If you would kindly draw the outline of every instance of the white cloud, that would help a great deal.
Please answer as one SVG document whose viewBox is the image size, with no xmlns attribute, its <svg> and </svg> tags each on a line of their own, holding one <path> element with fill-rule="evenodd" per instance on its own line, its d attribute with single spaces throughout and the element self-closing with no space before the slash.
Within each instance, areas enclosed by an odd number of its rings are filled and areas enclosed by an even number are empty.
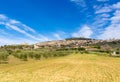
<svg viewBox="0 0 120 82">
<path fill-rule="evenodd" d="M 90 38 L 93 33 L 93 32 L 90 27 L 89 27 L 86 25 L 84 25 L 78 32 L 74 32 L 72 35 L 72 37 L 83 37 Z"/>
<path fill-rule="evenodd" d="M 85 28 L 85 27 L 84 25 L 79 31 L 72 34 L 73 37 L 90 37 L 92 35 L 95 35 L 96 38 L 96 35 L 95 34 L 99 35 L 98 36 L 97 38 L 102 39 L 107 39 L 114 38 L 118 39 L 119 38 L 120 40 L 120 2 L 116 2 L 118 3 L 112 4 L 110 5 L 105 3 L 105 4 L 96 5 L 93 7 L 95 11 L 94 12 L 95 16 L 93 20 L 93 21 L 92 25 L 91 23 L 92 31 L 88 26 L 85 26 L 88 27 L 89 28 Z M 100 2 L 106 2 L 110 0 L 108 0 L 96 0 Z M 70 0 L 76 2 L 77 5 L 78 3 L 78 1 L 80 0 Z M 93 30 L 95 33 L 93 34 Z"/>
<path fill-rule="evenodd" d="M 112 4 L 110 7 L 110 5 L 98 6 L 100 5 L 96 5 L 92 7 L 95 9 L 95 15 L 96 15 L 94 19 L 94 21 L 92 25 L 92 26 L 96 26 L 95 27 L 100 29 L 100 27 L 102 27 L 106 25 L 110 22 L 110 17 L 112 16 L 108 13 L 110 12 L 114 11 L 113 10 Z"/>
<path fill-rule="evenodd" d="M 99 28 L 99 29 L 104 26 L 108 24 L 110 21 L 110 15 L 105 13 L 101 14 L 96 15 L 95 19 L 94 17 L 94 23 L 93 21 L 92 26 L 95 26 L 95 28 Z"/>
<path fill-rule="evenodd" d="M 37 38 L 34 36 L 26 32 L 26 31 L 19 28 L 15 25 L 11 25 L 10 23 L 6 23 L 5 26 L 12 29 L 25 35 L 32 38 L 32 39 L 39 40 L 41 39 Z"/>
<path fill-rule="evenodd" d="M 114 38 L 118 39 L 119 38 L 120 40 L 120 2 L 116 2 L 118 3 L 112 4 L 110 5 L 105 3 L 105 4 L 96 5 L 93 7 L 95 11 L 94 12 L 95 16 L 93 20 L 93 23 L 91 24 L 92 30 L 87 26 L 83 26 L 79 31 L 72 34 L 73 37 L 90 37 L 92 35 L 95 35 L 96 38 L 96 35 L 95 34 L 99 35 L 98 36 L 97 38 L 102 39 L 110 39 Z M 110 0 L 108 0 L 96 0 L 100 2 L 106 2 Z M 95 33 L 93 34 L 93 30 Z M 73 0 L 74 2 L 76 1 L 74 0 Z M 87 27 L 89 28 L 86 28 Z"/>
<path fill-rule="evenodd" d="M 105 29 L 101 35 L 99 36 L 98 37 L 98 38 L 103 39 L 114 39 L 112 38 L 116 39 L 120 39 L 120 10 L 116 10 L 113 14 L 113 16 L 109 19 L 111 20 L 111 24 L 107 27 Z"/>
<path fill-rule="evenodd" d="M 0 15 L 0 20 L 4 20 L 8 18 L 4 15 L 2 14 L 1 14 Z"/>
<path fill-rule="evenodd" d="M 0 44 L 7 43 L 7 44 L 12 43 L 20 43 L 24 41 L 27 42 L 31 42 L 32 41 L 36 42 L 37 40 L 37 42 L 41 41 L 45 41 L 49 40 L 47 37 L 40 34 L 35 31 L 35 30 L 28 26 L 24 24 L 19 21 L 12 19 L 2 14 L 0 14 L 0 26 L 1 24 L 3 29 L 0 29 Z M 11 30 L 17 33 L 21 33 L 21 35 L 23 35 L 22 39 L 19 40 L 20 37 L 17 37 L 17 35 L 10 33 L 6 33 L 8 32 L 3 30 L 5 30 L 5 27 L 7 31 L 7 28 L 10 32 Z M 12 37 L 15 37 L 14 40 L 11 38 L 10 39 L 6 38 L 4 38 L 9 36 L 12 35 Z M 26 39 L 23 38 L 26 36 Z"/>
<path fill-rule="evenodd" d="M 58 31 L 54 33 L 53 34 L 54 38 L 58 40 L 61 40 L 66 38 L 68 34 L 67 34 L 63 31 Z"/>
<path fill-rule="evenodd" d="M 100 39 L 114 39 L 112 38 L 116 39 L 120 39 L 120 24 L 115 24 L 117 25 L 111 24 L 113 25 L 108 26 L 103 33 L 99 36 L 97 37 Z"/>
<path fill-rule="evenodd" d="M 39 42 L 38 41 L 31 39 L 33 40 L 31 40 L 24 38 L 16 38 L 18 39 L 5 37 L 0 36 L 0 45 L 5 45 L 18 44 L 28 43 L 31 44 Z"/>
<path fill-rule="evenodd" d="M 95 12 L 95 14 L 106 13 L 108 13 L 112 11 L 112 7 L 108 5 L 103 6 L 105 7 L 98 6 L 94 6 Z"/>
<path fill-rule="evenodd" d="M 110 0 L 108 0 L 96 0 L 100 2 L 106 2 Z"/>
<path fill-rule="evenodd" d="M 105 13 L 104 13 L 99 16 L 104 17 L 106 18 L 111 16 L 110 15 Z"/>
<path fill-rule="evenodd" d="M 117 4 L 107 5 L 104 4 L 104 6 L 100 6 L 98 5 L 97 7 L 97 5 L 93 7 L 95 9 L 95 13 L 96 17 L 94 19 L 94 23 L 91 25 L 93 26 L 97 29 L 101 29 L 96 31 L 99 31 L 97 32 L 98 34 L 97 38 L 102 39 L 110 39 L 114 38 L 118 39 L 119 38 L 120 40 L 120 2 L 115 3 Z"/>
<path fill-rule="evenodd" d="M 7 24 L 6 26 L 15 30 L 31 38 L 36 40 L 41 41 L 41 38 L 43 39 L 42 40 L 46 40 L 46 39 L 42 37 L 37 37 L 33 36 L 33 35 L 26 32 L 27 31 L 22 30 L 19 28 L 13 25 L 11 25 Z M 37 36 L 37 35 L 36 34 L 36 36 Z"/>
<path fill-rule="evenodd" d="M 44 36 L 40 34 L 38 34 L 38 38 L 39 36 L 40 38 L 39 37 L 40 41 L 49 41 L 50 39 L 45 36 Z"/>
<path fill-rule="evenodd" d="M 112 5 L 113 8 L 116 9 L 120 9 L 120 2 L 117 3 Z"/>
<path fill-rule="evenodd" d="M 102 6 L 96 5 L 92 7 L 95 9 L 95 14 L 108 13 L 118 9 L 120 9 L 120 2 L 115 3 L 117 4 L 108 5 L 104 4 L 104 6 Z"/>
<path fill-rule="evenodd" d="M 52 35 L 59 40 L 62 39 L 60 35 L 56 33 Z"/>
<path fill-rule="evenodd" d="M 9 21 L 10 24 L 15 25 L 19 27 L 24 27 L 22 28 L 26 31 L 30 31 L 35 33 L 35 30 L 27 26 L 19 21 L 18 21 L 11 19 Z"/>
<path fill-rule="evenodd" d="M 0 14 L 0 24 L 6 25 L 7 24 L 14 26 L 15 26 L 20 29 L 27 31 L 35 32 L 35 30 L 24 24 L 19 21 L 12 19 L 2 14 Z"/>
<path fill-rule="evenodd" d="M 86 4 L 85 0 L 71 0 L 69 1 L 73 2 L 79 6 L 84 7 L 86 7 Z"/>
<path fill-rule="evenodd" d="M 7 33 L 2 29 L 0 29 L 0 33 L 6 35 Z"/>
<path fill-rule="evenodd" d="M 113 17 L 111 17 L 111 23 L 113 24 L 117 24 L 115 23 L 119 24 L 120 22 L 120 10 L 116 10 Z"/>
</svg>

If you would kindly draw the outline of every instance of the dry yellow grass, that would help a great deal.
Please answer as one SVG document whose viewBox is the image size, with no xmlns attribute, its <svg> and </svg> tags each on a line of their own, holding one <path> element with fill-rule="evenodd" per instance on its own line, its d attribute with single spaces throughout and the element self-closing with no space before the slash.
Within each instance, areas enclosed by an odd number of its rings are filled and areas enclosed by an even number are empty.
<svg viewBox="0 0 120 82">
<path fill-rule="evenodd" d="M 89 54 L 90 55 L 84 54 L 83 55 L 77 54 L 71 55 L 64 57 L 62 57 L 50 59 L 37 61 L 32 60 L 30 61 L 20 63 L 20 60 L 17 65 L 17 63 L 14 63 L 11 59 L 11 63 L 7 65 L 0 65 L 0 82 L 120 82 L 120 58 L 116 58 L 100 56 Z"/>
</svg>

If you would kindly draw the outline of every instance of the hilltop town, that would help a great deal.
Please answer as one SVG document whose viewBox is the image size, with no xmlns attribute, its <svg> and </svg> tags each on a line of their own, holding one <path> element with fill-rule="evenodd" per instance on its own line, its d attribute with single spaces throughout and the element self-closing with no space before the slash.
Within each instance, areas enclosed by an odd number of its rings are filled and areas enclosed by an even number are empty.
<svg viewBox="0 0 120 82">
<path fill-rule="evenodd" d="M 43 42 L 38 43 L 34 44 L 34 49 L 41 48 L 51 48 L 49 47 L 56 48 L 72 48 L 85 47 L 90 45 L 99 43 L 108 42 L 119 41 L 114 39 L 108 40 L 100 40 L 88 38 L 79 37 L 81 38 L 69 38 L 62 40 L 49 41 Z"/>
<path fill-rule="evenodd" d="M 49 41 L 45 42 L 41 42 L 34 45 L 35 50 L 37 48 L 47 47 L 45 48 L 49 47 L 58 48 L 64 48 L 62 47 L 67 48 L 72 48 L 70 47 L 75 48 L 76 48 L 89 45 L 90 44 L 95 44 L 99 42 L 103 42 L 103 40 L 98 40 L 86 38 L 66 38 L 68 39 L 61 40 Z"/>
</svg>

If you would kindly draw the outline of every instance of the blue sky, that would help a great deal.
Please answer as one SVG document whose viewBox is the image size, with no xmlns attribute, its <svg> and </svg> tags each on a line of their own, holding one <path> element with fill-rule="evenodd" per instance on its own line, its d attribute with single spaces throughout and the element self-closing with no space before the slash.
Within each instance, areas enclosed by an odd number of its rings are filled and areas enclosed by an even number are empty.
<svg viewBox="0 0 120 82">
<path fill-rule="evenodd" d="M 26 42 L 27 43 L 35 43 L 45 41 L 56 40 L 60 40 L 65 38 L 74 37 L 84 37 L 88 38 L 105 39 L 111 39 L 115 38 L 116 39 L 120 39 L 120 1 L 118 0 L 0 0 L 0 45 L 9 44 L 17 44 Z"/>
</svg>

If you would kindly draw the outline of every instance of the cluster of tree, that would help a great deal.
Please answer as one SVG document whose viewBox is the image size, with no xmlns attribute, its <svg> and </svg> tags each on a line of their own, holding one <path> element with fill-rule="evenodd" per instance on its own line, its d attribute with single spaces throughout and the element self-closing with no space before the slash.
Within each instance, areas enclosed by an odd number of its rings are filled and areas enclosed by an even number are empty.
<svg viewBox="0 0 120 82">
<path fill-rule="evenodd" d="M 43 49 L 45 48 L 39 49 L 37 50 L 33 49 L 33 45 L 4 45 L 6 46 L 1 46 L 0 49 L 0 61 L 7 61 L 9 56 L 10 55 L 11 55 L 24 61 L 26 61 L 31 58 L 31 59 L 40 60 L 42 58 L 46 58 L 55 57 L 64 56 L 69 54 L 67 50 L 67 52 L 62 51 L 64 52 L 60 51 L 56 51 L 56 50 L 51 51 L 49 48 L 49 50 L 47 49 Z"/>
<path fill-rule="evenodd" d="M 41 58 L 41 54 L 40 53 L 25 51 L 27 52 L 14 52 L 12 55 L 17 58 L 22 59 L 20 60 L 27 61 L 28 59 L 29 58 L 39 60 Z"/>
<path fill-rule="evenodd" d="M 39 52 L 31 51 L 26 51 L 24 52 L 15 52 L 14 51 L 13 56 L 18 58 L 24 61 L 27 61 L 30 57 L 31 59 L 40 60 L 41 58 L 45 58 L 56 57 L 64 56 L 70 54 L 68 52 L 64 52 L 60 51 L 62 52 L 58 51 L 46 52 L 41 52 L 37 51 Z"/>
</svg>

